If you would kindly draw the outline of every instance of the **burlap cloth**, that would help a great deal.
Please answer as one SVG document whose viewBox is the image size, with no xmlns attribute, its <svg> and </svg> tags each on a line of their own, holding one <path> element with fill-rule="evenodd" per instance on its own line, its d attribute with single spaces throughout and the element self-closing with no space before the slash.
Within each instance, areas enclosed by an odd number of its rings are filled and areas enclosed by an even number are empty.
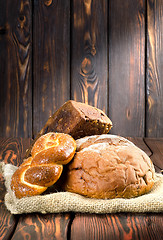
<svg viewBox="0 0 163 240">
<path fill-rule="evenodd" d="M 77 194 L 66 192 L 60 192 L 30 197 L 26 197 L 21 199 L 17 199 L 11 190 L 10 185 L 11 178 L 14 172 L 18 168 L 10 164 L 1 164 L 1 167 L 5 181 L 7 192 L 5 196 L 5 204 L 8 210 L 13 214 L 18 214 L 35 212 L 48 213 L 74 212 L 91 213 L 105 213 L 128 212 L 163 212 L 163 176 L 156 173 L 156 177 L 154 186 L 151 192 L 142 196 L 130 199 L 124 199 L 120 198 L 116 199 L 109 199 L 105 200 L 101 199 L 95 199 L 87 198 Z"/>
</svg>

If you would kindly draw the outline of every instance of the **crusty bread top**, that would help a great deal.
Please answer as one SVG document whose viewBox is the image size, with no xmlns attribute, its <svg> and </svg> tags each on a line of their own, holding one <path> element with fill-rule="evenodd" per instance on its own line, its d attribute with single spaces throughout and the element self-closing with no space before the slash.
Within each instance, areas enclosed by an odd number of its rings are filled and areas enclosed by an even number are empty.
<svg viewBox="0 0 163 240">
<path fill-rule="evenodd" d="M 124 146 L 135 145 L 130 141 L 126 139 L 126 138 L 115 135 L 107 134 L 101 134 L 103 135 L 99 135 L 87 136 L 80 139 L 76 140 L 77 150 L 78 151 L 91 145 L 92 147 L 95 144 L 101 143 L 105 143 L 107 147 L 107 144 L 117 146 Z"/>
<path fill-rule="evenodd" d="M 154 167 L 150 159 L 145 152 L 140 149 L 128 140 L 122 137 L 107 134 L 107 135 L 85 137 L 84 138 L 76 140 L 77 146 L 77 152 L 73 160 L 69 165 L 66 173 L 67 179 L 66 177 L 64 188 L 65 190 L 81 194 L 88 197 L 101 198 L 110 198 L 123 197 L 128 198 L 141 195 L 149 191 L 152 187 L 154 183 L 154 178 L 155 174 Z"/>
</svg>

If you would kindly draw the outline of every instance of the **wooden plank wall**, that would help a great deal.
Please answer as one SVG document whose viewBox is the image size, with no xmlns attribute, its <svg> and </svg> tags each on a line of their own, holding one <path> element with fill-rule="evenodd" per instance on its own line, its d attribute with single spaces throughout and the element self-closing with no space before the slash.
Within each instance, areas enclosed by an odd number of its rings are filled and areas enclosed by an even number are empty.
<svg viewBox="0 0 163 240">
<path fill-rule="evenodd" d="M 147 137 L 163 137 L 163 0 L 128 0 L 124 1 L 118 0 L 81 0 L 77 1 L 63 0 L 23 0 L 7 1 L 0 0 L 0 136 L 34 137 L 44 124 L 50 115 L 66 101 L 72 99 L 90 104 L 104 110 L 114 123 L 111 133 L 124 136 Z"/>
</svg>

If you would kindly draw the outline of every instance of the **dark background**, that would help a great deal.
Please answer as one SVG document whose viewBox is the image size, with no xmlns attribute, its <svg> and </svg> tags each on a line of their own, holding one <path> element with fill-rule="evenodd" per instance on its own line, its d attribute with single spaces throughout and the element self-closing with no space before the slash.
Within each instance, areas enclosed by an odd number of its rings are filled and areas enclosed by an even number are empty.
<svg viewBox="0 0 163 240">
<path fill-rule="evenodd" d="M 72 99 L 90 104 L 104 110 L 113 122 L 111 133 L 124 136 L 145 137 L 163 137 L 163 0 L 95 0 L 43 0 L 5 0 L 0 0 L 0 136 L 9 137 L 35 137 L 37 133 L 43 126 L 47 120 L 65 101 Z"/>
</svg>

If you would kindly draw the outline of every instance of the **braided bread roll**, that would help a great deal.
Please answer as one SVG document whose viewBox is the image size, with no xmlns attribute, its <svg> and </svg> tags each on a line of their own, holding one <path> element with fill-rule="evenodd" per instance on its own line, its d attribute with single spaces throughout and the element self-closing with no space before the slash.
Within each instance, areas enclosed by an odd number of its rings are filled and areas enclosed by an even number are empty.
<svg viewBox="0 0 163 240">
<path fill-rule="evenodd" d="M 76 143 L 74 139 L 70 135 L 62 133 L 56 133 L 50 132 L 40 137 L 35 143 L 31 151 L 31 157 L 27 158 L 20 166 L 12 176 L 11 184 L 11 188 L 15 195 L 19 199 L 23 197 L 38 195 L 42 193 L 49 187 L 53 185 L 59 178 L 61 174 L 63 169 L 63 165 L 64 165 L 70 162 L 74 155 L 76 150 Z"/>
</svg>

